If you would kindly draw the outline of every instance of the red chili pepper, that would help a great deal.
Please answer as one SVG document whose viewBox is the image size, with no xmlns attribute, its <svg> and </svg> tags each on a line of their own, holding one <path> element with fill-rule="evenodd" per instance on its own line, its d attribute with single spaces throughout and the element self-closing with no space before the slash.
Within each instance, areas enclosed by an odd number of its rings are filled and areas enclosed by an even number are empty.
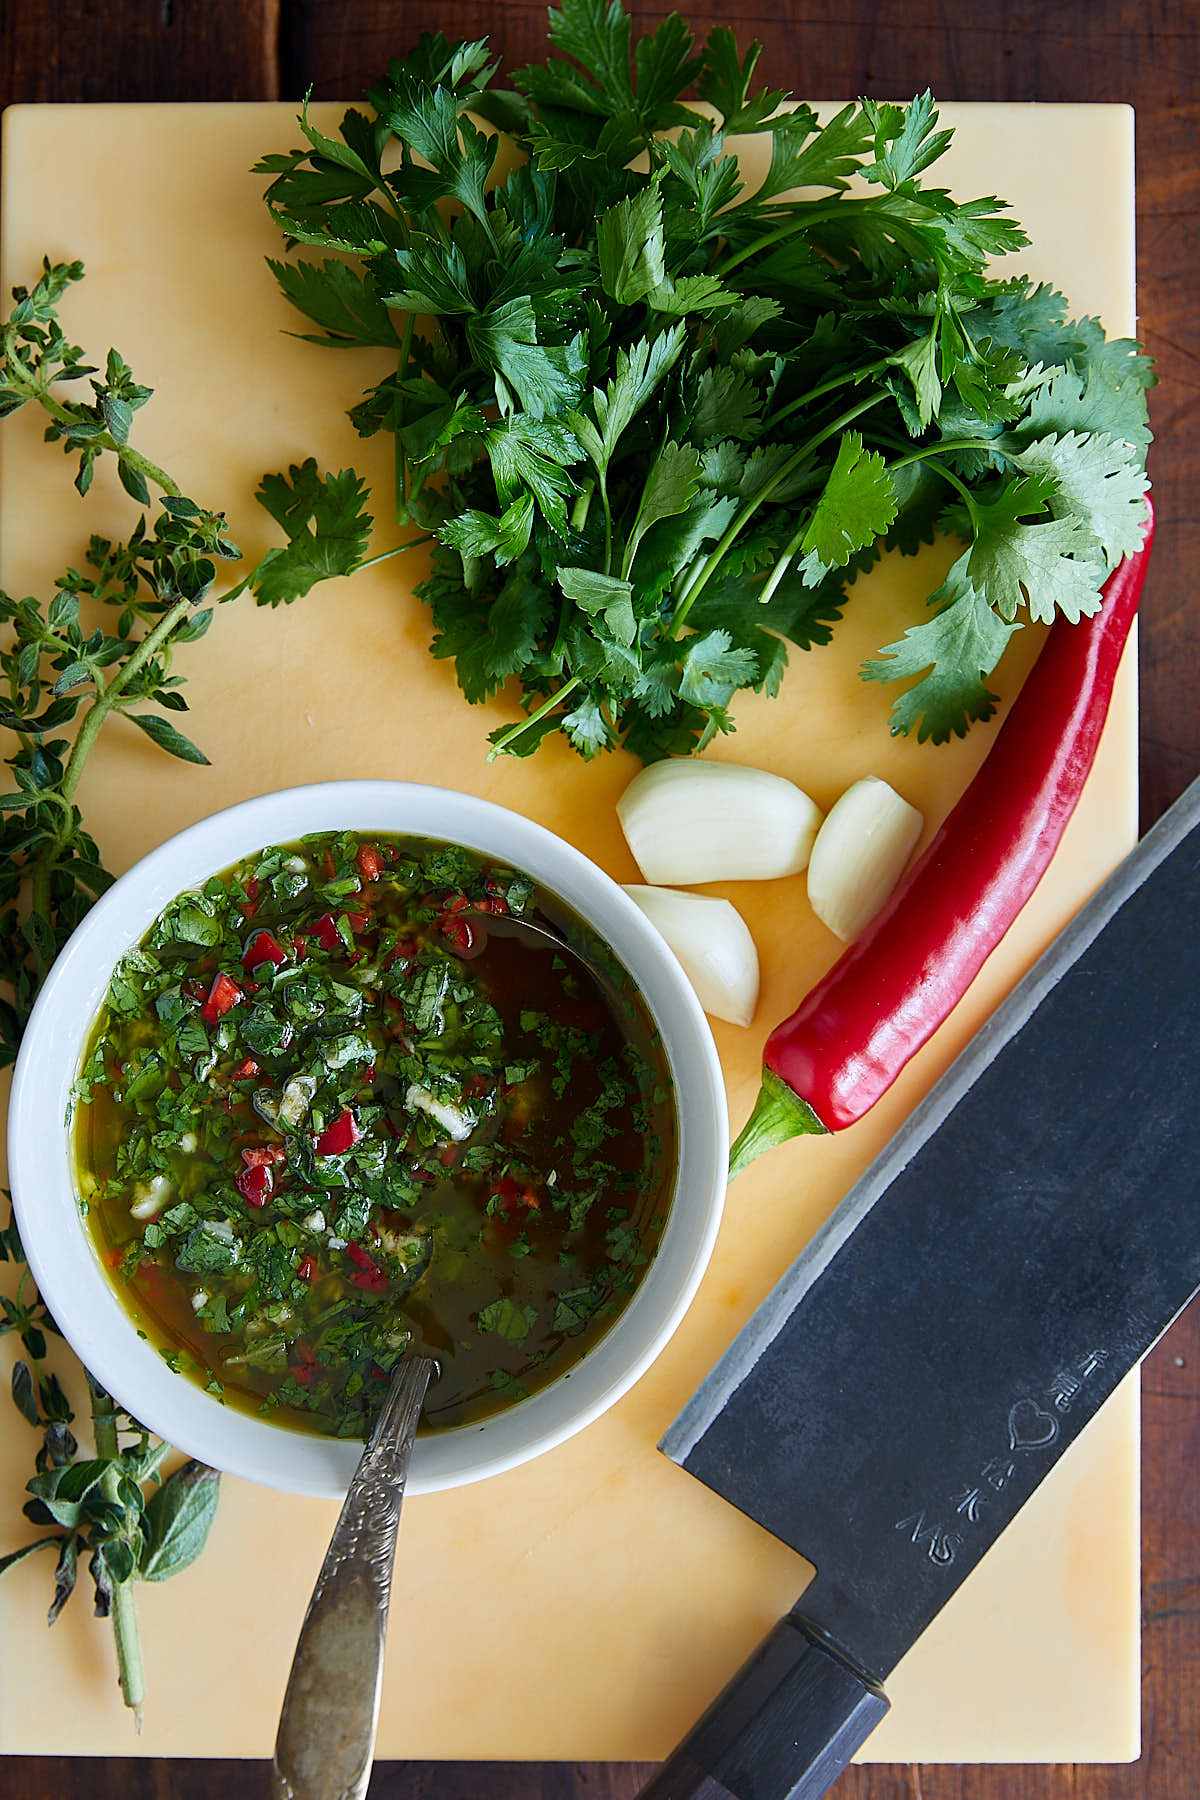
<svg viewBox="0 0 1200 1800">
<path fill-rule="evenodd" d="M 242 999 L 242 990 L 234 980 L 223 972 L 218 972 L 212 982 L 208 996 L 201 1009 L 201 1015 L 207 1023 L 214 1024 L 227 1012 Z"/>
<path fill-rule="evenodd" d="M 981 768 L 922 856 L 860 937 L 766 1042 L 762 1089 L 752 1115 L 731 1151 L 731 1177 L 765 1150 L 796 1135 L 842 1129 L 866 1114 L 955 1006 L 1041 879 L 1068 823 L 1094 759 L 1118 667 L 1141 594 L 1154 532 L 1152 509 L 1142 547 L 1122 562 L 1105 583 L 1103 608 L 1088 621 L 1057 621 Z"/>
<path fill-rule="evenodd" d="M 360 874 L 364 881 L 372 882 L 378 879 L 383 867 L 383 861 L 379 851 L 373 847 L 362 844 L 356 853 L 355 862 Z"/>
<path fill-rule="evenodd" d="M 277 966 L 287 961 L 287 953 L 269 931 L 261 930 L 255 936 L 247 948 L 242 959 L 244 969 L 248 972 L 263 963 L 268 961 Z"/>
<path fill-rule="evenodd" d="M 315 1148 L 318 1154 L 325 1155 L 341 1154 L 351 1148 L 361 1135 L 353 1112 L 347 1108 L 342 1111 L 316 1139 Z"/>
<path fill-rule="evenodd" d="M 303 1257 L 297 1268 L 296 1273 L 299 1279 L 309 1282 L 313 1280 L 317 1272 L 317 1265 L 314 1257 L 309 1253 Z"/>
<path fill-rule="evenodd" d="M 260 884 L 257 878 L 252 878 L 245 883 L 246 900 L 239 905 L 244 916 L 248 919 L 252 917 L 257 908 L 259 896 Z"/>
<path fill-rule="evenodd" d="M 265 1164 L 254 1164 L 245 1168 L 235 1179 L 235 1185 L 249 1206 L 259 1209 L 266 1204 L 271 1192 L 272 1180 L 270 1167 Z"/>
<path fill-rule="evenodd" d="M 235 1081 L 252 1078 L 260 1074 L 260 1066 L 254 1058 L 246 1057 L 233 1068 L 231 1079 Z"/>
<path fill-rule="evenodd" d="M 370 913 L 357 911 L 355 912 L 346 912 L 344 915 L 350 927 L 352 932 L 364 932 L 372 923 Z"/>
</svg>

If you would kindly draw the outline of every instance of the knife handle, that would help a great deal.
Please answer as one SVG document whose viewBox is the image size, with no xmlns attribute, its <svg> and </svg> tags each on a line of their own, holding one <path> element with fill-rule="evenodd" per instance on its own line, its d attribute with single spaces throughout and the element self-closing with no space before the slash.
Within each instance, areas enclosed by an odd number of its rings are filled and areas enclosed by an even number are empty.
<svg viewBox="0 0 1200 1800">
<path fill-rule="evenodd" d="M 798 1613 L 785 1616 L 720 1693 L 697 1724 L 641 1792 L 639 1800 L 819 1800 L 839 1776 L 890 1706 L 880 1687 L 855 1668 Z"/>
</svg>

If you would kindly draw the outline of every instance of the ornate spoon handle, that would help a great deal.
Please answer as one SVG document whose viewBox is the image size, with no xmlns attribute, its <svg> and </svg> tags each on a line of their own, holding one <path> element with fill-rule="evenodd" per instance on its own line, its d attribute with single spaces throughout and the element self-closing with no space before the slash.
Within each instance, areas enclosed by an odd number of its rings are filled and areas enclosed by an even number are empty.
<svg viewBox="0 0 1200 1800">
<path fill-rule="evenodd" d="M 437 1366 L 431 1359 L 416 1357 L 399 1363 L 375 1428 L 350 1486 L 301 1628 L 282 1709 L 274 1757 L 275 1800 L 363 1800 L 370 1778 L 378 1715 L 390 1588 L 401 1506 L 415 1432 L 427 1385 Z"/>
</svg>

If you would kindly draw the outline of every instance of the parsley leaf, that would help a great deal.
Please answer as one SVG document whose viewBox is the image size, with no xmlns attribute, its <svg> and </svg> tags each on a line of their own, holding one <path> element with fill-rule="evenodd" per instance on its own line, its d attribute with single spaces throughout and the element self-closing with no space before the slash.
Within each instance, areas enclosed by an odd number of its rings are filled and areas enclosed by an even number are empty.
<svg viewBox="0 0 1200 1800">
<path fill-rule="evenodd" d="M 564 0 L 550 9 L 548 54 L 497 90 L 489 46 L 428 37 L 389 67 L 331 138 L 299 119 L 307 148 L 264 157 L 268 204 L 286 235 L 315 252 L 271 264 L 283 291 L 326 346 L 383 348 L 394 362 L 351 407 L 356 429 L 395 440 L 397 520 L 417 520 L 435 539 L 430 573 L 417 589 L 433 613 L 433 654 L 454 659 L 461 692 L 479 702 L 513 679 L 514 721 L 490 733 L 491 754 L 527 755 L 558 731 L 586 758 L 620 744 L 647 759 L 685 752 L 732 728 L 738 691 L 778 692 L 790 651 L 828 642 L 852 580 L 888 547 L 908 554 L 946 529 L 964 538 L 963 561 L 907 637 L 870 662 L 869 679 L 920 679 L 896 704 L 892 726 L 941 741 L 991 709 L 984 679 L 1017 623 L 1094 612 L 1103 575 L 1141 541 L 1150 359 L 1088 318 L 1073 320 L 1055 287 L 993 273 L 993 264 L 1028 241 L 1001 198 L 952 194 L 932 175 L 952 140 L 928 91 L 904 105 L 865 100 L 824 116 L 759 80 L 760 50 L 717 25 L 700 50 L 677 14 L 638 37 L 623 0 Z M 347 520 L 327 519 L 322 535 L 348 542 L 344 565 L 296 540 L 304 508 L 275 510 L 293 542 L 264 573 L 268 599 L 304 592 L 306 569 L 352 567 L 365 551 L 350 494 Z M 735 144 L 751 131 L 769 139 L 765 174 L 755 188 L 743 179 Z M 78 421 L 71 447 L 89 472 L 91 418 Z M 514 140 L 507 174 L 481 116 Z M 114 429 L 137 397 L 109 386 Z M 708 110 L 703 117 L 682 97 L 694 86 Z"/>
<path fill-rule="evenodd" d="M 313 458 L 289 468 L 289 478 L 279 474 L 264 476 L 257 494 L 259 502 L 283 528 L 288 538 L 287 546 L 268 551 L 260 564 L 256 587 L 258 603 L 274 606 L 296 600 L 324 578 L 351 573 L 362 560 L 373 523 L 365 510 L 367 495 L 363 481 L 352 469 L 322 477 Z"/>
</svg>

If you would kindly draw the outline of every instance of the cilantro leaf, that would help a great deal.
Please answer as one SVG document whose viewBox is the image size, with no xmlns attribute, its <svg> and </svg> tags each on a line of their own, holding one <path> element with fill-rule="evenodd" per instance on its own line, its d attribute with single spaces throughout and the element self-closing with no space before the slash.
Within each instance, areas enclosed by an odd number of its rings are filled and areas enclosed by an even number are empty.
<svg viewBox="0 0 1200 1800">
<path fill-rule="evenodd" d="M 836 460 L 801 538 L 800 549 L 804 556 L 804 580 L 812 587 L 831 569 L 844 567 L 853 555 L 889 529 L 896 515 L 896 494 L 881 453 L 866 450 L 860 434 L 848 430 L 840 439 Z"/>
<path fill-rule="evenodd" d="M 879 660 L 867 661 L 860 672 L 865 680 L 888 682 L 919 674 L 923 678 L 897 698 L 891 710 L 892 735 L 917 732 L 918 741 L 940 743 L 965 734 L 970 722 L 991 718 L 998 702 L 982 679 L 992 672 L 1017 625 L 1000 620 L 973 586 L 968 573 L 968 557 L 958 560 L 933 599 L 946 602 L 932 619 L 908 629 L 901 640 L 882 647 Z"/>
<path fill-rule="evenodd" d="M 1143 468 L 1131 458 L 1129 446 L 1102 435 L 1067 433 L 1060 437 L 1040 438 L 1027 445 L 1016 459 L 1018 466 L 1030 474 L 1051 477 L 1054 483 L 1046 498 L 1053 517 L 1077 521 L 1102 548 L 1108 570 L 1140 547 L 1146 523 L 1145 496 L 1150 484 Z"/>
<path fill-rule="evenodd" d="M 966 568 L 976 593 L 1005 621 L 1013 622 L 1021 605 L 1027 606 L 1032 620 L 1050 622 L 1058 610 L 1074 622 L 1100 609 L 1099 587 L 1107 571 L 1104 558 L 1091 533 L 1077 515 L 1027 521 L 1027 515 L 1045 513 L 1050 480 L 1024 476 L 1008 485 L 992 500 L 973 502 L 970 510 L 976 536 L 966 558 Z"/>
<path fill-rule="evenodd" d="M 352 469 L 320 476 L 314 458 L 290 467 L 287 478 L 281 474 L 264 475 L 255 498 L 283 528 L 289 541 L 285 547 L 268 550 L 253 577 L 257 603 L 273 606 L 292 601 L 305 594 L 320 580 L 352 572 L 363 559 L 373 522 L 366 510 L 367 491 L 361 478 Z"/>
</svg>

